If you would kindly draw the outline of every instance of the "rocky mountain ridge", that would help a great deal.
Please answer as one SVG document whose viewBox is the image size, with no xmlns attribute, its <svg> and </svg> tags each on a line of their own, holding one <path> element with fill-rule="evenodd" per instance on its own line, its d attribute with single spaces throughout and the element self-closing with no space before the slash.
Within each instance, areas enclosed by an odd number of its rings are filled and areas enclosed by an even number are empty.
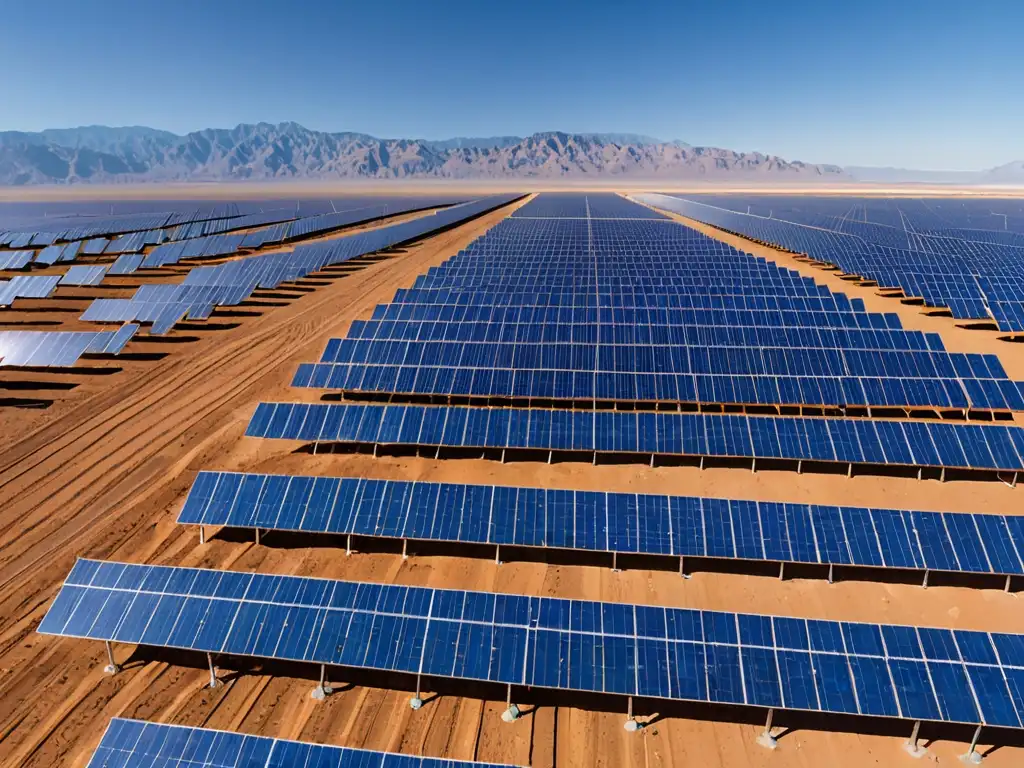
<svg viewBox="0 0 1024 768">
<path fill-rule="evenodd" d="M 681 141 L 663 142 L 650 137 L 627 134 L 538 133 L 528 137 L 462 138 L 440 141 L 408 139 L 383 139 L 355 132 L 331 133 L 311 130 L 295 123 L 239 125 L 231 129 L 206 129 L 181 136 L 148 128 L 107 128 L 102 126 L 44 131 L 38 133 L 0 132 L 0 185 L 297 179 L 548 179 L 628 176 L 640 179 L 688 179 L 843 180 L 848 177 L 839 166 L 809 164 L 760 153 L 746 153 L 711 147 L 693 147 Z"/>
</svg>

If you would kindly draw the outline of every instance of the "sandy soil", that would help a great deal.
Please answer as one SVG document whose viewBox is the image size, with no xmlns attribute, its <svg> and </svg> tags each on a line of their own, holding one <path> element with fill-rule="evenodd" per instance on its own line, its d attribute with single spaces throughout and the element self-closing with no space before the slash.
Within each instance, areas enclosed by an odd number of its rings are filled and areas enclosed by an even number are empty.
<svg viewBox="0 0 1024 768">
<path fill-rule="evenodd" d="M 76 556 L 238 569 L 732 610 L 1024 632 L 1018 598 L 1000 591 L 859 582 L 840 582 L 703 572 L 686 581 L 669 572 L 523 562 L 496 565 L 487 558 L 358 553 L 349 558 L 331 542 L 286 543 L 268 535 L 261 546 L 223 535 L 200 547 L 195 530 L 174 523 L 185 494 L 200 468 L 465 481 L 956 510 L 1017 512 L 1019 492 L 998 483 L 948 482 L 719 469 L 519 463 L 292 453 L 289 444 L 244 438 L 244 428 L 258 400 L 303 398 L 287 386 L 298 362 L 316 359 L 329 337 L 337 336 L 430 266 L 439 264 L 507 214 L 506 208 L 390 258 L 309 282 L 314 291 L 277 300 L 230 328 L 210 332 L 159 360 L 133 360 L 126 375 L 88 378 L 71 395 L 43 411 L 3 410 L 0 431 L 0 765 L 84 765 L 109 718 L 119 715 L 370 748 L 546 767 L 855 767 L 910 764 L 897 733 L 866 735 L 810 729 L 790 730 L 773 753 L 755 744 L 760 725 L 673 715 L 633 734 L 625 733 L 619 702 L 547 702 L 513 725 L 499 719 L 504 702 L 446 693 L 415 713 L 408 708 L 408 690 L 354 684 L 319 704 L 308 697 L 315 670 L 275 666 L 238 673 L 224 670 L 225 686 L 213 691 L 204 687 L 207 672 L 176 658 L 132 657 L 122 675 L 106 677 L 102 644 L 39 636 L 34 630 Z M 871 308 L 899 312 L 908 326 L 940 330 L 951 349 L 982 348 L 991 343 L 1011 371 L 1024 370 L 1018 346 L 1002 344 L 843 282 L 843 289 L 871 300 Z M 932 758 L 949 765 L 966 747 L 933 733 Z M 998 768 L 1022 764 L 1022 750 L 1003 747 L 992 752 L 985 764 Z M 835 278 L 777 253 L 779 260 L 826 282 Z M 118 648 L 123 661 L 133 650 Z"/>
</svg>

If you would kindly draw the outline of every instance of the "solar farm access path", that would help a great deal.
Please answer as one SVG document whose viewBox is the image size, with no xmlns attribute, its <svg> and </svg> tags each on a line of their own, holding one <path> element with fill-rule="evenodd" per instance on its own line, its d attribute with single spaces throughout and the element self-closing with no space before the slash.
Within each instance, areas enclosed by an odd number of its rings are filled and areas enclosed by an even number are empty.
<svg viewBox="0 0 1024 768">
<path fill-rule="evenodd" d="M 288 386 L 299 361 L 317 358 L 329 337 L 344 335 L 350 320 L 362 317 L 508 213 L 503 210 L 410 249 L 408 254 L 368 267 L 234 329 L 201 341 L 131 377 L 124 377 L 22 423 L 8 416 L 0 435 L 0 746 L 0 764 L 73 765 L 93 749 L 109 717 L 122 715 L 361 747 L 544 766 L 778 765 L 753 742 L 757 726 L 669 719 L 637 735 L 622 731 L 623 714 L 545 707 L 513 726 L 500 722 L 504 702 L 442 696 L 414 715 L 407 706 L 408 692 L 358 686 L 317 705 L 308 698 L 310 670 L 289 668 L 235 677 L 213 693 L 202 689 L 206 670 L 182 667 L 177 660 L 132 662 L 124 675 L 104 677 L 102 647 L 87 642 L 51 641 L 33 632 L 76 556 L 582 598 L 937 626 L 1024 631 L 1016 598 L 1001 593 L 911 586 L 776 580 L 758 576 L 699 574 L 686 583 L 671 573 L 509 563 L 498 568 L 488 559 L 414 556 L 404 563 L 397 553 L 358 554 L 346 560 L 335 546 L 305 542 L 255 547 L 246 539 L 217 538 L 200 548 L 193 530 L 174 524 L 185 494 L 199 469 L 351 475 L 765 499 L 1012 513 L 1020 493 L 996 484 L 919 482 L 902 478 L 840 477 L 740 470 L 617 466 L 508 464 L 481 461 L 293 455 L 284 447 L 241 437 L 257 400 L 300 400 L 306 395 Z M 787 766 L 889 764 L 900 756 L 892 738 L 802 731 L 782 740 Z M 1013 765 L 1020 752 L 1003 748 L 988 758 L 990 766 Z M 948 762 L 963 746 L 939 744 L 932 751 Z M 899 308 L 905 319 L 917 309 Z"/>
</svg>

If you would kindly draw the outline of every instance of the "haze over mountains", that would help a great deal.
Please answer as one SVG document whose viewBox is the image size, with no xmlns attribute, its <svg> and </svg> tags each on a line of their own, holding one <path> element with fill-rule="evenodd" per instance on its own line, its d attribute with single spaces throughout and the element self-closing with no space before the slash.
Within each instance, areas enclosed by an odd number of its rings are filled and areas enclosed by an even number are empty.
<svg viewBox="0 0 1024 768">
<path fill-rule="evenodd" d="M 471 180 L 632 178 L 638 180 L 696 180 L 796 182 L 903 181 L 1011 184 L 1024 182 L 1024 162 L 976 173 L 921 172 L 887 168 L 852 168 L 808 163 L 755 152 L 747 153 L 712 147 L 694 147 L 680 140 L 666 141 L 638 134 L 545 132 L 526 137 L 451 138 L 447 140 L 383 139 L 360 133 L 332 133 L 313 131 L 295 123 L 239 125 L 232 129 L 206 129 L 181 136 L 154 128 L 94 126 L 36 132 L 0 132 L 0 185 L 297 179 L 460 179 Z"/>
</svg>

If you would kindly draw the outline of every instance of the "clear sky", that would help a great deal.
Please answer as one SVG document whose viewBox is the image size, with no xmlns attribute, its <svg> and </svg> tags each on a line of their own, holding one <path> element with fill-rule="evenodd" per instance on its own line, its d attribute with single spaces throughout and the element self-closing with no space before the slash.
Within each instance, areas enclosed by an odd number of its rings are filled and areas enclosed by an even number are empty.
<svg viewBox="0 0 1024 768">
<path fill-rule="evenodd" d="M 31 130 L 92 124 L 150 126 L 180 132 L 247 122 L 292 120 L 318 130 L 353 130 L 385 137 L 447 138 L 453 136 L 523 135 L 542 130 L 631 132 L 746 151 L 757 150 L 804 161 L 940 169 L 978 169 L 1024 158 L 1024 3 L 1020 0 L 779 0 L 706 2 L 478 0 L 290 0 L 5 0 L 0 21 L 4 65 L 0 77 L 0 130 Z"/>
</svg>

